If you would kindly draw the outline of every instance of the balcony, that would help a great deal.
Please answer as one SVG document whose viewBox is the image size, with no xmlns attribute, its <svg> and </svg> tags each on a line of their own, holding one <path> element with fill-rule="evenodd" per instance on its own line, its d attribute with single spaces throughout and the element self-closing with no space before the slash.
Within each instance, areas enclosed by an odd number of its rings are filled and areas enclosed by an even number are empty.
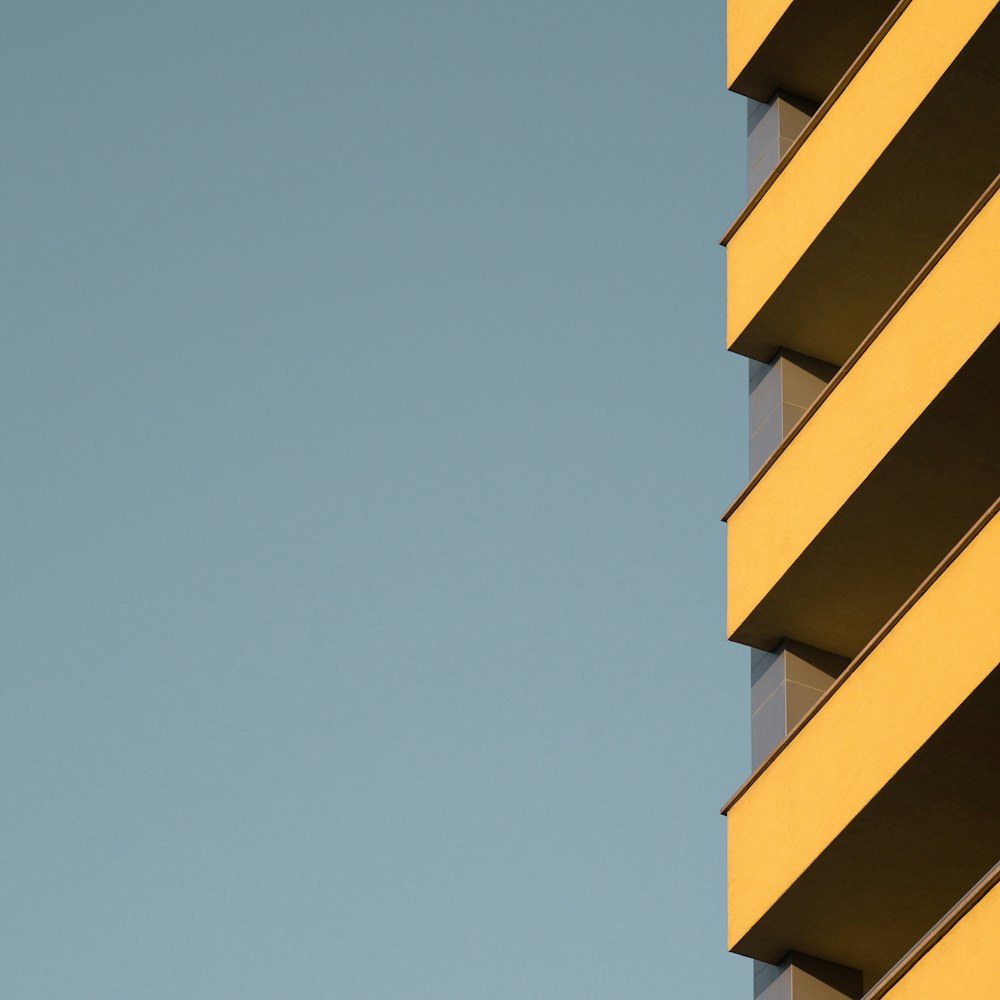
<svg viewBox="0 0 1000 1000">
<path fill-rule="evenodd" d="M 995 862 L 1000 851 L 1000 743 L 995 736 L 1000 711 L 1000 589 L 996 585 L 1000 559 L 999 501 L 844 673 L 829 694 L 728 806 L 729 944 L 735 952 L 774 964 L 793 951 L 863 971 L 867 987 L 884 975 Z M 898 996 L 972 996 L 960 990 L 898 993 Z"/>
<path fill-rule="evenodd" d="M 960 4 L 943 4 L 936 0 L 912 0 L 844 89 L 786 156 L 783 167 L 727 235 L 728 297 L 727 346 L 736 352 L 766 363 L 781 347 L 840 366 L 1000 171 L 1000 63 L 1000 13 L 994 0 L 965 0 Z M 783 6 L 753 3 L 752 9 Z M 801 4 L 784 4 L 789 13 Z"/>
<path fill-rule="evenodd" d="M 849 658 L 854 657 L 1000 492 L 1000 391 L 1000 249 L 1000 194 L 988 194 L 923 273 L 894 313 L 874 331 L 850 368 L 842 371 L 728 513 L 728 634 L 731 639 L 767 650 L 786 637 Z"/>
</svg>

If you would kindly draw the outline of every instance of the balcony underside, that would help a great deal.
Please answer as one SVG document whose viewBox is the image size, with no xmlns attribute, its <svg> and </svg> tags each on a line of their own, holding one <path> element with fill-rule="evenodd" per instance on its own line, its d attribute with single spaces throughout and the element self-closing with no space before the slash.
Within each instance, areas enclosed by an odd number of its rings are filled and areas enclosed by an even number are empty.
<svg viewBox="0 0 1000 1000">
<path fill-rule="evenodd" d="M 728 85 L 731 90 L 759 101 L 767 101 L 779 89 L 790 91 L 817 103 L 825 99 L 895 6 L 896 0 L 843 0 L 833 5 L 826 0 L 795 0 L 769 18 L 749 25 L 740 17 L 749 0 L 729 0 L 730 28 L 728 44 Z"/>
</svg>

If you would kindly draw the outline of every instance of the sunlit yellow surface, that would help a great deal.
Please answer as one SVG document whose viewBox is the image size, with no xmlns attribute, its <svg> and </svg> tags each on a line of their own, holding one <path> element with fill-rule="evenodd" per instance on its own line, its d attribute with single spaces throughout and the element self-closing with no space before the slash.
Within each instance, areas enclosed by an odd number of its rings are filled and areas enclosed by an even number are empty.
<svg viewBox="0 0 1000 1000">
<path fill-rule="evenodd" d="M 767 472 L 728 520 L 728 632 L 732 635 L 807 546 L 1000 322 L 1000 198 L 999 194 L 990 201 Z"/>
<path fill-rule="evenodd" d="M 992 890 L 943 937 L 885 996 L 885 1000 L 929 1000 L 933 998 L 971 1000 L 994 1000 L 1000 993 L 1000 886 Z"/>
<path fill-rule="evenodd" d="M 728 812 L 729 912 L 729 943 L 733 947 L 1000 662 L 1000 586 L 996 586 L 1000 557 L 1000 518 L 993 519 L 965 549 Z M 926 997 L 964 996 L 960 993 L 925 993 Z"/>
<path fill-rule="evenodd" d="M 727 344 L 730 348 L 871 167 L 995 6 L 996 0 L 964 0 L 960 3 L 943 3 L 939 0 L 913 0 L 728 244 L 727 256 L 728 284 Z M 772 16 L 764 12 L 787 4 L 742 0 L 746 25 L 738 33 L 751 37 L 758 19 Z"/>
</svg>

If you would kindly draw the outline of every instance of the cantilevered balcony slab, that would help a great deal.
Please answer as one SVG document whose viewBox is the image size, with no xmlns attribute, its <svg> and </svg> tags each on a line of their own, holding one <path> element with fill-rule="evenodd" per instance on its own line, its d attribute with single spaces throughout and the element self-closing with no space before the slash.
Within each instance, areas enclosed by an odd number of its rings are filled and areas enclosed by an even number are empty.
<svg viewBox="0 0 1000 1000">
<path fill-rule="evenodd" d="M 816 103 L 822 102 L 896 5 L 897 0 L 840 0 L 836 4 L 825 0 L 729 0 L 727 10 L 727 84 L 730 89 L 759 101 L 768 101 L 778 89 L 794 92 Z"/>
<path fill-rule="evenodd" d="M 733 351 L 766 362 L 782 347 L 837 365 L 841 365 L 1000 170 L 1000 11 L 995 0 L 964 0 L 960 3 L 912 0 L 847 85 L 788 155 L 783 169 L 727 236 L 728 290 L 727 344 Z"/>
<path fill-rule="evenodd" d="M 864 971 L 867 986 L 884 974 L 997 860 L 1000 849 L 1000 748 L 996 727 L 1000 712 L 1000 586 L 1000 521 L 993 509 L 916 594 L 861 658 L 856 659 L 821 704 L 728 808 L 729 942 L 732 950 L 773 964 L 795 951 Z M 966 996 L 961 992 L 930 992 L 922 996 Z"/>
<path fill-rule="evenodd" d="M 733 640 L 768 650 L 787 637 L 849 658 L 855 656 L 1000 492 L 1000 218 L 1000 194 L 992 194 L 968 218 L 887 322 L 872 332 L 868 345 L 832 384 L 775 457 L 728 513 L 728 635 Z"/>
</svg>

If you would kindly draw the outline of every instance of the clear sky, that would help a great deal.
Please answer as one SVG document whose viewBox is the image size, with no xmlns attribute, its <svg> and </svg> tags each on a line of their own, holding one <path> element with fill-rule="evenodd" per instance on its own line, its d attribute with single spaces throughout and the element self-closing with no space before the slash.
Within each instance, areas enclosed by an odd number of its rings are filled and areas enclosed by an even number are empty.
<svg viewBox="0 0 1000 1000">
<path fill-rule="evenodd" d="M 750 962 L 724 955 L 724 801 L 748 772 L 748 656 L 724 642 L 724 529 L 717 518 L 746 479 L 746 363 L 724 354 L 724 254 L 716 242 L 744 200 L 743 100 L 724 92 L 724 2 L 597 0 L 162 0 L 11 0 L 0 39 L 2 262 L 0 385 L 3 616 L 0 703 L 0 995 L 21 1000 L 642 1000 L 750 995 Z"/>
</svg>

